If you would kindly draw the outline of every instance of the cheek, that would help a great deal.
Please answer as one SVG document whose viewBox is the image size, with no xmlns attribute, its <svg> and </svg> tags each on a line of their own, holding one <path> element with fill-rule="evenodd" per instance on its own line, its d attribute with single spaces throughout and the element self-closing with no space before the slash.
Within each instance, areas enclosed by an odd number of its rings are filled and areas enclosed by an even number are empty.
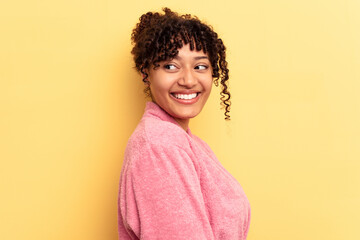
<svg viewBox="0 0 360 240">
<path fill-rule="evenodd" d="M 212 88 L 213 83 L 213 79 L 211 78 L 206 78 L 208 79 L 204 79 L 203 84 L 204 87 L 208 93 L 210 93 Z"/>
<path fill-rule="evenodd" d="M 166 81 L 157 79 L 156 81 L 152 81 L 150 84 L 150 89 L 152 93 L 152 95 L 160 97 L 163 97 L 168 94 L 170 87 L 167 83 Z"/>
<path fill-rule="evenodd" d="M 149 77 L 150 84 L 150 88 L 152 91 L 156 91 L 160 93 L 170 92 L 170 91 L 175 83 L 176 85 L 177 80 L 176 76 L 172 75 L 170 77 L 168 74 L 164 74 L 160 72 L 155 74 L 153 74 L 150 79 Z"/>
</svg>

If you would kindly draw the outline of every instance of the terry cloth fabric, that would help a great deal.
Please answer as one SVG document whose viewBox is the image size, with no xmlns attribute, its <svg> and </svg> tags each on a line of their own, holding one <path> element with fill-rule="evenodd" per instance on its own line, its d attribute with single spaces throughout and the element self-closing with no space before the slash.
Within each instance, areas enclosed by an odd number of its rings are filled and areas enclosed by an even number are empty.
<svg viewBox="0 0 360 240">
<path fill-rule="evenodd" d="M 184 131 L 175 119 L 153 102 L 147 102 L 144 115 L 128 142 L 125 152 L 124 161 L 121 171 L 118 200 L 118 226 L 119 240 L 132 240 L 136 239 L 149 240 L 159 239 L 164 240 L 245 240 L 248 232 L 250 219 L 250 208 L 248 200 L 237 180 L 223 167 L 207 144 L 188 130 Z"/>
</svg>

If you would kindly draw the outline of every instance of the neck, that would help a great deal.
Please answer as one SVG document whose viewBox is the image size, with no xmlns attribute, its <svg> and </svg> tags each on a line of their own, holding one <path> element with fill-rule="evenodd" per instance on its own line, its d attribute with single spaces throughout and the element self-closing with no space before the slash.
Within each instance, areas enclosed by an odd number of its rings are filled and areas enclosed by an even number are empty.
<svg viewBox="0 0 360 240">
<path fill-rule="evenodd" d="M 189 119 L 179 119 L 175 118 L 176 121 L 182 128 L 183 129 L 186 131 L 187 131 L 189 124 Z"/>
</svg>

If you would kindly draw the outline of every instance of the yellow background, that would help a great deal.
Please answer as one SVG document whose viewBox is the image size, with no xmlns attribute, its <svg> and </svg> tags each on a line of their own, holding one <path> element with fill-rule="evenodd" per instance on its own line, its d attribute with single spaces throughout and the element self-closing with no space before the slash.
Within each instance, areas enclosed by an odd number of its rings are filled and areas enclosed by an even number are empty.
<svg viewBox="0 0 360 240">
<path fill-rule="evenodd" d="M 0 5 L 0 141 L 0 240 L 65 240 L 117 240 L 117 193 L 123 154 L 126 143 L 142 114 L 145 101 L 140 77 L 133 68 L 130 38 L 131 31 L 141 14 L 150 11 L 159 11 L 164 5 L 182 13 L 193 13 L 214 27 L 226 44 L 231 77 L 232 109 L 230 122 L 225 122 L 219 106 L 219 89 L 215 88 L 203 112 L 191 122 L 191 131 L 208 142 L 222 163 L 241 183 L 251 203 L 252 217 L 248 240 L 319 240 L 356 240 L 360 239 L 360 56 L 360 2 L 356 0 L 271 0 L 238 1 L 232 0 L 213 1 L 193 0 L 171 1 L 60 0 L 56 1 L 3 1 Z"/>
</svg>

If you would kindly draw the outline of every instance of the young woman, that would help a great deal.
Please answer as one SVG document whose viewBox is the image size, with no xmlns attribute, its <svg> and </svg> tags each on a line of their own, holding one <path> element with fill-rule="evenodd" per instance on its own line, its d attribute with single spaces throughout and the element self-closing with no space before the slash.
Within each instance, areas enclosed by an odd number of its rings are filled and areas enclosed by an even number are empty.
<svg viewBox="0 0 360 240">
<path fill-rule="evenodd" d="M 149 240 L 157 239 L 212 240 L 246 240 L 249 227 L 250 215 L 249 203 L 239 183 L 221 164 L 207 144 L 199 138 L 192 134 L 188 126 L 190 119 L 198 115 L 208 99 L 213 83 L 217 86 L 220 79 L 221 89 L 221 99 L 225 108 L 225 118 L 229 120 L 230 94 L 227 88 L 228 74 L 227 63 L 225 59 L 225 45 L 212 28 L 191 15 L 180 15 L 164 7 L 164 14 L 148 12 L 141 17 L 132 34 L 134 46 L 132 52 L 137 70 L 142 74 L 147 92 L 152 101 L 147 102 L 144 115 L 128 142 L 120 179 L 118 209 L 118 228 L 120 240 L 140 239 Z"/>
</svg>

